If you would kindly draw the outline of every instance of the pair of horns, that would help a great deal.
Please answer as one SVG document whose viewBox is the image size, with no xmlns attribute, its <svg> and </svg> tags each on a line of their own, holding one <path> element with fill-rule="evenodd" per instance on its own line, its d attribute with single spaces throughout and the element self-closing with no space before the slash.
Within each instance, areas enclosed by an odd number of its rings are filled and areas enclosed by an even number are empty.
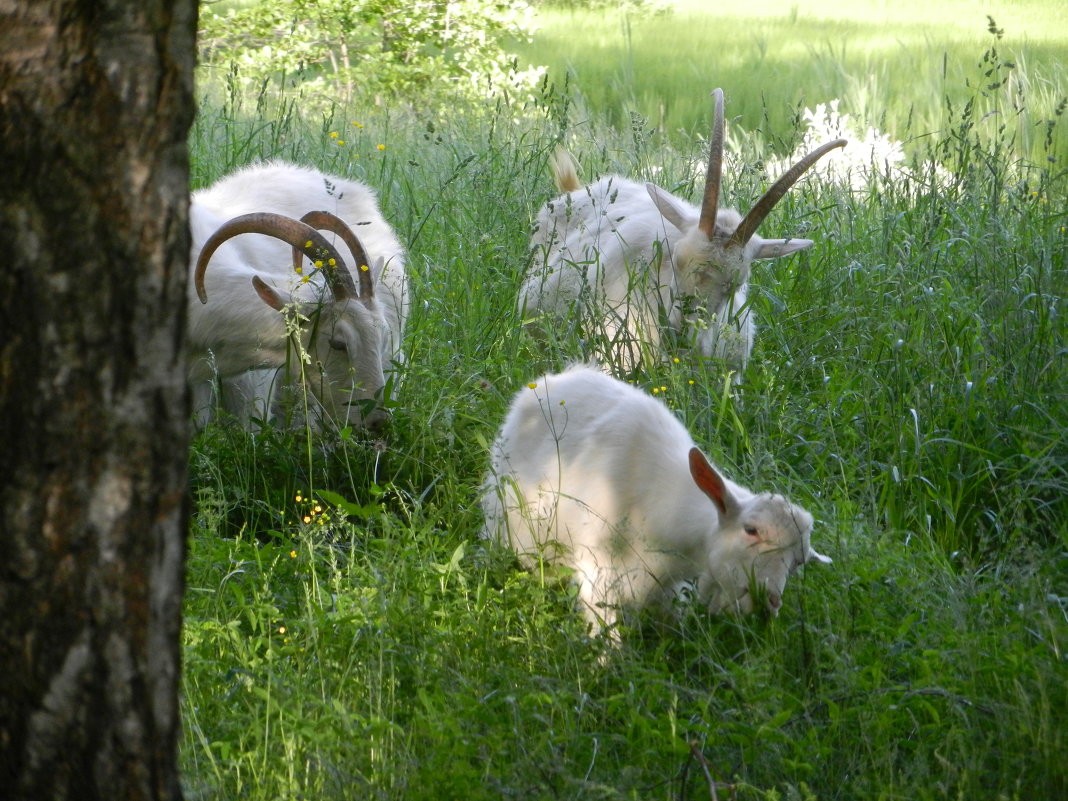
<svg viewBox="0 0 1068 801">
<path fill-rule="evenodd" d="M 727 247 L 744 247 L 753 236 L 759 226 L 797 180 L 824 155 L 836 148 L 846 145 L 846 139 L 836 139 L 821 146 L 802 158 L 774 183 L 745 216 L 727 243 Z M 720 191 L 724 140 L 724 101 L 722 89 L 717 88 L 712 94 L 714 99 L 714 118 L 704 196 L 700 213 L 698 228 L 710 239 L 714 237 Z"/>
<path fill-rule="evenodd" d="M 199 255 L 194 275 L 194 283 L 200 302 L 207 303 L 204 281 L 207 266 L 215 251 L 226 241 L 241 234 L 256 233 L 274 237 L 289 244 L 293 249 L 294 267 L 299 267 L 302 254 L 315 262 L 334 262 L 333 266 L 322 271 L 337 303 L 356 296 L 366 301 L 373 297 L 373 281 L 366 254 L 358 238 L 344 221 L 327 211 L 311 211 L 298 220 L 276 213 L 252 213 L 233 218 L 222 225 L 205 243 Z M 360 279 L 360 288 L 358 293 L 350 271 L 337 249 L 320 234 L 318 230 L 326 230 L 339 235 L 349 248 L 356 260 Z"/>
</svg>

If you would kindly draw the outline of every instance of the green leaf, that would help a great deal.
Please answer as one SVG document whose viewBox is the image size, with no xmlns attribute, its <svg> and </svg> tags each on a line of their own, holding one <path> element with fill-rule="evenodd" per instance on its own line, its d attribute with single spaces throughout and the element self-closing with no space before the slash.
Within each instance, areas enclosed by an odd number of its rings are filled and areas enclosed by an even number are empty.
<svg viewBox="0 0 1068 801">
<path fill-rule="evenodd" d="M 316 494 L 324 501 L 347 515 L 364 519 L 372 517 L 380 512 L 380 506 L 376 503 L 361 505 L 350 501 L 338 493 L 326 490 L 316 490 Z"/>
</svg>

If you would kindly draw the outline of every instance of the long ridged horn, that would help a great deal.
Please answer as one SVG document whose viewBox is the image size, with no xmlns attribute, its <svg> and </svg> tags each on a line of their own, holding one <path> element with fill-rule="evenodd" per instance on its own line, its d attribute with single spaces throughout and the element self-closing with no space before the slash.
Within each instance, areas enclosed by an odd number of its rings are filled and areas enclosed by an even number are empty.
<svg viewBox="0 0 1068 801">
<path fill-rule="evenodd" d="M 721 181 L 724 140 L 724 101 L 722 89 L 718 88 L 712 92 L 714 100 L 714 116 L 704 194 L 698 227 L 710 240 L 714 236 L 717 215 Z"/>
<path fill-rule="evenodd" d="M 359 297 L 363 300 L 370 300 L 374 295 L 374 287 L 372 273 L 367 255 L 359 239 L 346 222 L 330 212 L 324 210 L 307 212 L 300 221 L 319 230 L 326 230 L 339 235 L 347 245 L 355 260 L 355 268 L 359 275 Z M 325 273 L 336 297 L 338 290 L 334 283 L 345 282 L 345 291 L 354 285 L 351 274 L 346 269 L 344 273 L 339 269 Z M 293 248 L 294 267 L 300 266 L 301 250 Z"/>
<path fill-rule="evenodd" d="M 233 218 L 222 225 L 205 243 L 198 258 L 194 276 L 194 283 L 198 296 L 202 303 L 208 302 L 204 282 L 204 277 L 208 263 L 219 246 L 231 238 L 246 233 L 257 233 L 277 238 L 298 249 L 314 261 L 333 258 L 338 272 L 348 275 L 348 271 L 340 254 L 317 230 L 302 222 L 283 215 L 271 213 L 252 213 Z M 351 287 L 351 295 L 355 295 L 355 288 Z M 351 286 L 351 274 L 348 282 Z"/>
<path fill-rule="evenodd" d="M 758 227 L 797 180 L 823 156 L 833 149 L 842 147 L 848 142 L 844 139 L 836 139 L 819 147 L 800 160 L 775 182 L 745 216 L 728 242 L 726 247 L 745 246 L 755 233 Z"/>
</svg>

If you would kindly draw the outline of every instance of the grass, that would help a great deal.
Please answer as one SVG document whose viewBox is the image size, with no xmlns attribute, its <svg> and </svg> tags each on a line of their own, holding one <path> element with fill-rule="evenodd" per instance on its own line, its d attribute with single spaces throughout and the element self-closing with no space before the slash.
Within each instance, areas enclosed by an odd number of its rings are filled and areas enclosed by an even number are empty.
<svg viewBox="0 0 1068 801">
<path fill-rule="evenodd" d="M 802 110 L 840 98 L 843 112 L 852 114 L 908 143 L 955 125 L 947 99 L 958 108 L 981 87 L 987 126 L 1007 125 L 1015 134 L 1014 151 L 1037 162 L 1050 155 L 1044 133 L 1046 120 L 1059 118 L 1068 89 L 1063 31 L 1068 29 L 1068 8 L 1055 0 L 1033 0 L 1019 3 L 921 2 L 891 3 L 867 0 L 849 4 L 773 1 L 733 10 L 726 6 L 716 10 L 697 2 L 668 3 L 669 13 L 654 14 L 575 9 L 556 5 L 540 8 L 534 42 L 515 44 L 522 64 L 544 64 L 558 83 L 569 73 L 575 90 L 619 128 L 636 115 L 669 134 L 706 134 L 710 117 L 708 94 L 716 85 L 726 89 L 728 116 L 747 131 L 763 131 L 771 142 L 794 128 Z M 984 75 L 994 64 L 980 62 L 980 55 L 990 46 L 1015 69 Z M 1004 35 L 996 38 L 988 31 L 991 15 Z M 1068 153 L 1064 141 L 1054 154 L 1064 164 Z"/>
<path fill-rule="evenodd" d="M 778 619 L 712 619 L 693 609 L 672 625 L 647 621 L 628 630 L 617 655 L 586 637 L 569 589 L 520 570 L 508 554 L 479 544 L 478 489 L 491 440 L 515 389 L 580 352 L 573 339 L 538 346 L 520 329 L 512 309 L 525 264 L 528 226 L 538 206 L 553 194 L 545 165 L 558 140 L 574 146 L 588 176 L 618 169 L 693 196 L 703 145 L 697 138 L 663 136 L 647 123 L 618 127 L 548 91 L 532 107 L 455 113 L 450 119 L 371 107 L 306 119 L 298 96 L 205 100 L 193 136 L 194 183 L 201 185 L 254 158 L 285 157 L 366 180 L 380 190 L 385 211 L 409 249 L 415 303 L 405 342 L 409 357 L 393 425 L 382 442 L 348 430 L 331 442 L 273 429 L 252 435 L 220 422 L 199 435 L 192 448 L 193 519 L 186 598 L 182 760 L 189 799 L 652 799 L 705 798 L 738 799 L 1020 799 L 1068 797 L 1068 523 L 1068 379 L 1064 299 L 1068 292 L 1068 176 L 1058 167 L 1011 151 L 1012 132 L 985 131 L 960 102 L 950 134 L 918 140 L 917 171 L 851 188 L 807 180 L 778 207 L 763 230 L 815 238 L 815 247 L 777 263 L 758 263 L 752 280 L 759 330 L 753 360 L 737 390 L 713 364 L 673 362 L 645 377 L 679 413 L 711 456 L 744 484 L 782 491 L 817 515 L 814 546 L 836 560 L 792 578 Z M 765 186 L 769 139 L 736 124 L 739 157 L 725 186 L 728 202 L 745 205 Z M 955 172 L 939 185 L 918 165 L 929 155 Z"/>
</svg>

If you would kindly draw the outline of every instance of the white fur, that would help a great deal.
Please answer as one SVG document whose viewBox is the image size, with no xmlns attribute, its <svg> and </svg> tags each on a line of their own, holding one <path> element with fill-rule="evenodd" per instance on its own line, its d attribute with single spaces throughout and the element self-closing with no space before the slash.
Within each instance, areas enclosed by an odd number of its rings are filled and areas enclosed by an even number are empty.
<svg viewBox="0 0 1068 801">
<path fill-rule="evenodd" d="M 191 216 L 192 237 L 191 270 L 205 241 L 227 220 L 246 213 L 271 212 L 298 219 L 311 210 L 327 210 L 347 222 L 359 239 L 376 274 L 374 301 L 337 304 L 319 274 L 305 284 L 293 270 L 290 245 L 261 234 L 242 234 L 221 245 L 206 268 L 207 304 L 201 304 L 191 280 L 188 292 L 188 340 L 192 358 L 190 375 L 198 404 L 212 393 L 196 385 L 222 377 L 224 406 L 247 419 L 250 403 L 264 408 L 276 405 L 264 393 L 285 382 L 291 392 L 307 386 L 318 415 L 337 427 L 350 423 L 375 424 L 387 415 L 379 406 L 363 418 L 358 401 L 378 401 L 395 363 L 403 363 L 402 338 L 409 307 L 404 249 L 379 210 L 375 191 L 361 182 L 327 175 L 312 169 L 278 161 L 249 166 L 192 195 Z M 317 335 L 312 337 L 313 326 L 305 321 L 300 341 L 312 362 L 302 365 L 294 352 L 288 353 L 285 316 L 260 298 L 251 283 L 255 274 L 307 317 L 320 308 Z M 338 239 L 336 245 L 356 280 L 357 265 Z M 288 381 L 279 381 L 273 370 L 288 365 Z M 265 368 L 266 374 L 248 376 L 247 371 Z M 201 423 L 207 416 L 197 408 Z"/>
<path fill-rule="evenodd" d="M 661 402 L 635 388 L 588 367 L 574 367 L 562 373 L 545 376 L 519 391 L 491 450 L 491 467 L 484 486 L 485 537 L 512 546 L 528 566 L 541 560 L 573 569 L 586 616 L 595 629 L 616 623 L 618 609 L 666 605 L 687 585 L 712 612 L 733 611 L 744 614 L 754 611 L 753 587 L 763 588 L 770 613 L 777 614 L 787 579 L 800 565 L 810 560 L 831 561 L 811 549 L 812 515 L 780 495 L 758 494 L 720 476 L 696 447 L 687 430 Z"/>
<path fill-rule="evenodd" d="M 613 175 L 584 187 L 579 185 L 573 161 L 567 153 L 557 153 L 552 165 L 557 187 L 565 193 L 540 209 L 532 237 L 533 263 L 520 291 L 519 310 L 539 328 L 577 321 L 585 335 L 602 339 L 591 349 L 594 356 L 626 372 L 662 354 L 662 328 L 683 334 L 688 345 L 705 357 L 716 357 L 737 371 L 745 367 L 752 349 L 755 330 L 753 313 L 747 303 L 751 261 L 783 256 L 813 245 L 810 239 L 768 240 L 755 236 L 742 248 L 725 248 L 721 236 L 710 239 L 697 229 L 700 208 L 652 184 L 643 184 Z M 742 216 L 730 208 L 717 211 L 716 234 L 729 235 L 737 228 Z"/>
</svg>

